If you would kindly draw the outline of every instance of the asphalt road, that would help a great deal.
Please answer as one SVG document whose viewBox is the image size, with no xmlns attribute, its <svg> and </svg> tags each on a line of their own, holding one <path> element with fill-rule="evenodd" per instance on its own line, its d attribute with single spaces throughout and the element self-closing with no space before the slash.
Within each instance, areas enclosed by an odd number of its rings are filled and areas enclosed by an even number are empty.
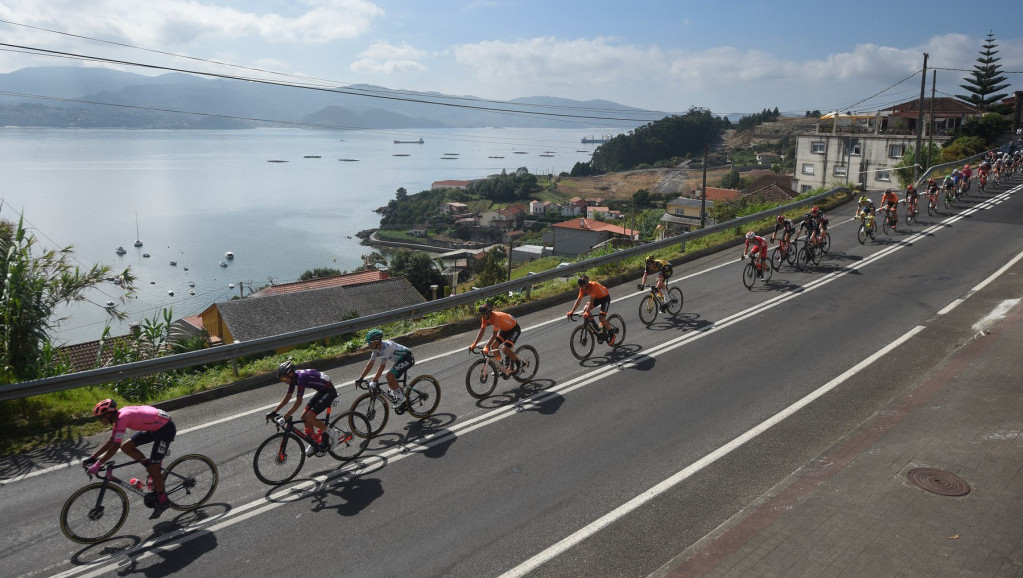
<svg viewBox="0 0 1023 578">
<path fill-rule="evenodd" d="M 252 451 L 272 430 L 261 417 L 283 395 L 283 386 L 273 386 L 173 412 L 179 431 L 172 455 L 201 452 L 216 460 L 221 482 L 212 501 L 196 513 L 167 512 L 156 522 L 137 500 L 117 538 L 89 548 L 70 542 L 60 533 L 57 518 L 65 498 L 87 481 L 77 462 L 102 443 L 102 436 L 0 462 L 0 506 L 6 526 L 0 541 L 0 559 L 6 576 L 180 575 L 185 576 L 299 575 L 327 572 L 334 576 L 645 576 L 702 538 L 851 431 L 974 335 L 970 322 L 945 323 L 947 308 L 1023 250 L 1023 202 L 1006 188 L 980 198 L 973 196 L 954 210 L 861 246 L 856 240 L 850 204 L 831 214 L 832 251 L 816 269 L 800 273 L 784 265 L 767 287 L 743 288 L 738 247 L 677 267 L 673 282 L 685 291 L 683 313 L 643 328 L 636 314 L 640 296 L 630 284 L 612 288 L 613 306 L 629 323 L 623 346 L 614 350 L 599 345 L 590 360 L 580 363 L 568 354 L 567 339 L 576 324 L 564 318 L 570 303 L 520 318 L 524 341 L 535 345 L 543 356 L 537 380 L 526 386 L 503 380 L 491 398 L 477 402 L 464 392 L 465 371 L 474 358 L 465 350 L 476 330 L 414 349 L 418 362 L 412 373 L 430 373 L 442 381 L 443 397 L 437 416 L 422 422 L 393 417 L 365 460 L 340 470 L 331 458 L 309 459 L 298 480 L 275 490 L 260 483 L 252 473 Z M 342 405 L 351 404 L 356 394 L 350 383 L 365 361 L 328 371 L 342 387 Z"/>
</svg>

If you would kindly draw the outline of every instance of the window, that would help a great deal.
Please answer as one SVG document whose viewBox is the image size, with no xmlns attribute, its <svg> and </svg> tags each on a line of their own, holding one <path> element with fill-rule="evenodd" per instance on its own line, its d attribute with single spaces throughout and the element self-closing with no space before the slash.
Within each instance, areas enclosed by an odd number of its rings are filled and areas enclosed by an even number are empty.
<svg viewBox="0 0 1023 578">
<path fill-rule="evenodd" d="M 810 175 L 814 175 L 814 164 L 810 163 L 803 163 L 801 170 L 802 174 Z"/>
<path fill-rule="evenodd" d="M 809 185 L 801 185 L 800 188 L 800 193 L 804 193 L 809 192 L 813 188 Z"/>
<path fill-rule="evenodd" d="M 818 154 L 825 154 L 825 142 L 812 142 L 811 145 L 811 153 Z"/>
<path fill-rule="evenodd" d="M 905 145 L 901 144 L 894 144 L 889 146 L 888 156 L 892 158 L 901 158 L 905 151 Z"/>
<path fill-rule="evenodd" d="M 844 165 L 835 165 L 833 169 L 833 175 L 837 177 L 847 177 L 847 167 Z"/>
<path fill-rule="evenodd" d="M 890 171 L 888 170 L 880 170 L 876 172 L 876 179 L 880 181 L 891 182 Z"/>
<path fill-rule="evenodd" d="M 856 143 L 851 146 L 850 153 L 850 155 L 856 156 L 860 156 L 861 154 L 861 145 L 860 143 Z"/>
</svg>

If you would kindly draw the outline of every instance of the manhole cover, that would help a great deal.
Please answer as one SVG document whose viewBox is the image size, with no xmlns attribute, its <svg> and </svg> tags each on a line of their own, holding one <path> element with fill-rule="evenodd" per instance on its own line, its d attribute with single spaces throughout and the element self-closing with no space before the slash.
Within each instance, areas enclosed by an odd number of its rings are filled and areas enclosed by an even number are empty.
<svg viewBox="0 0 1023 578">
<path fill-rule="evenodd" d="M 930 468 L 916 468 L 907 473 L 909 480 L 919 487 L 930 492 L 946 496 L 961 496 L 970 493 L 970 486 L 963 480 L 951 472 Z"/>
</svg>

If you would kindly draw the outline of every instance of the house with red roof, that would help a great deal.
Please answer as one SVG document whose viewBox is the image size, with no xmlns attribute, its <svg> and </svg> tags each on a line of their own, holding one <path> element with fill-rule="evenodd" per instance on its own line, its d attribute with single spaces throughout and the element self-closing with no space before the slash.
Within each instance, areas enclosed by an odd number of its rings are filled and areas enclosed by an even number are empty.
<svg viewBox="0 0 1023 578">
<path fill-rule="evenodd" d="M 542 244 L 546 246 L 551 246 L 554 255 L 565 256 L 575 256 L 588 252 L 594 247 L 612 239 L 624 239 L 631 242 L 639 240 L 639 232 L 625 227 L 582 217 L 554 224 L 543 233 Z"/>
</svg>

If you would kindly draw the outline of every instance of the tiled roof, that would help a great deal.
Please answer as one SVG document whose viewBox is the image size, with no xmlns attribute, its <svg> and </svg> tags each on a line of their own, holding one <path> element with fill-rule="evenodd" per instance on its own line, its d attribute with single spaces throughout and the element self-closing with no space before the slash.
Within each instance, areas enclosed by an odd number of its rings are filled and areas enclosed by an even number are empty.
<svg viewBox="0 0 1023 578">
<path fill-rule="evenodd" d="M 109 338 L 105 341 L 99 340 L 65 346 L 58 348 L 59 352 L 68 356 L 71 366 L 71 372 L 78 372 L 110 365 L 113 350 L 120 345 L 134 347 L 136 343 L 135 339 L 128 335 Z"/>
<path fill-rule="evenodd" d="M 981 113 L 980 109 L 958 99 L 949 97 L 938 97 L 933 100 L 933 110 L 935 118 L 957 117 L 963 115 L 975 115 Z M 890 112 L 894 116 L 917 118 L 920 105 L 919 98 L 896 105 L 882 112 Z M 931 98 L 924 98 L 923 110 L 930 112 L 931 108 Z"/>
<path fill-rule="evenodd" d="M 631 236 L 635 236 L 635 231 L 621 226 L 590 219 L 582 218 L 578 219 L 572 219 L 551 225 L 556 227 L 579 230 L 586 230 L 608 232 Z"/>
<path fill-rule="evenodd" d="M 270 286 L 253 293 L 253 296 L 260 297 L 332 287 L 355 285 L 388 279 L 388 272 L 372 269 L 348 274 L 307 280 Z"/>
<path fill-rule="evenodd" d="M 738 190 L 713 187 L 707 187 L 706 192 L 706 199 L 716 201 L 729 200 L 735 200 L 741 197 L 741 192 Z M 697 192 L 697 197 L 699 197 L 701 193 Z"/>
<path fill-rule="evenodd" d="M 405 278 L 394 278 L 374 282 L 343 286 L 336 286 L 267 296 L 226 301 L 215 304 L 231 335 L 237 340 L 244 341 L 336 323 L 352 316 L 364 316 L 426 302 L 422 296 Z"/>
</svg>

